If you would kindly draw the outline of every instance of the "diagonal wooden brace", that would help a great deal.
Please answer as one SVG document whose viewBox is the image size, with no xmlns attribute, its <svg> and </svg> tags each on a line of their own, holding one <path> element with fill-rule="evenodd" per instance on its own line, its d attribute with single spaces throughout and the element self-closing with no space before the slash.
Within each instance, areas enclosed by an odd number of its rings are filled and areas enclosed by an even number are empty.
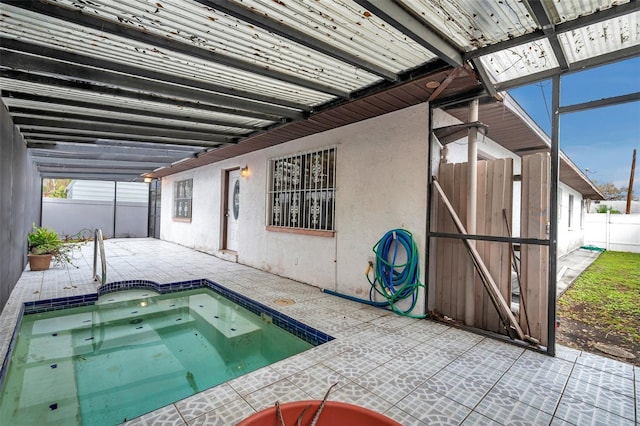
<svg viewBox="0 0 640 426">
<path fill-rule="evenodd" d="M 527 340 L 517 320 L 511 311 L 510 307 L 504 299 L 490 273 L 475 247 L 467 239 L 463 239 L 463 242 L 466 246 L 476 269 L 481 276 L 481 280 L 499 314 L 503 323 L 509 322 L 521 340 Z M 469 235 L 461 221 L 440 185 L 434 176 L 433 183 L 449 212 L 460 234 Z"/>
</svg>

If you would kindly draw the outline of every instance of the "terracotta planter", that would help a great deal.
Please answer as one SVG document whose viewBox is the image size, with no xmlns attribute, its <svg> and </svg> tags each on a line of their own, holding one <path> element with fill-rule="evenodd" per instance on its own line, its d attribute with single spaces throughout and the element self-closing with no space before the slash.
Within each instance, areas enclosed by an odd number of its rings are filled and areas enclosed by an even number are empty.
<svg viewBox="0 0 640 426">
<path fill-rule="evenodd" d="M 377 412 L 358 406 L 341 402 L 333 401 L 327 401 L 317 423 L 317 426 L 351 426 L 356 425 L 379 426 L 401 426 L 401 424 Z M 307 405 L 312 405 L 306 412 L 301 424 L 306 426 L 310 424 L 321 402 L 317 400 L 300 401 L 283 404 L 280 406 L 284 421 L 284 423 L 288 425 L 296 423 L 298 417 Z M 237 426 L 279 426 L 275 406 L 259 412 L 240 422 Z"/>
<path fill-rule="evenodd" d="M 28 257 L 31 271 L 36 271 L 49 270 L 52 257 L 52 254 L 47 254 L 39 255 L 29 254 Z"/>
</svg>

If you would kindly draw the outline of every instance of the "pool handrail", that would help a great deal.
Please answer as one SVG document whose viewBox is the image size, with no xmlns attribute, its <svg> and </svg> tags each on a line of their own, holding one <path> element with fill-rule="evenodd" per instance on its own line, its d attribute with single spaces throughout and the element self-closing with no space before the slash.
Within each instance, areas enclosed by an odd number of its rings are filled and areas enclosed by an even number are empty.
<svg viewBox="0 0 640 426">
<path fill-rule="evenodd" d="M 93 277 L 95 281 L 99 281 L 103 286 L 106 282 L 107 274 L 106 260 L 103 237 L 101 229 L 95 229 L 94 238 L 94 245 L 93 268 Z M 98 248 L 100 252 L 101 268 L 101 275 L 97 275 L 97 264 Z"/>
</svg>

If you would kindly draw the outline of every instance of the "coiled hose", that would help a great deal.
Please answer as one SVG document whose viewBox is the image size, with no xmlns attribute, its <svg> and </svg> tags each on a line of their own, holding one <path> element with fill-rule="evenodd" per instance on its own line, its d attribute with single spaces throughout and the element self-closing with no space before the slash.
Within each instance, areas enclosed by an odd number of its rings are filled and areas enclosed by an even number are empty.
<svg viewBox="0 0 640 426">
<path fill-rule="evenodd" d="M 374 277 L 372 281 L 369 273 L 371 268 L 367 269 L 366 277 L 371 286 L 369 298 L 372 302 L 376 293 L 385 298 L 388 305 L 396 314 L 417 318 L 424 318 L 426 315 L 412 315 L 411 312 L 416 306 L 419 288 L 426 288 L 420 281 L 420 274 L 418 248 L 410 232 L 403 229 L 394 229 L 389 231 L 374 245 L 373 250 L 376 255 L 376 261 L 374 267 Z M 397 264 L 400 245 L 404 248 L 406 255 L 406 263 Z M 404 310 L 397 307 L 397 303 L 410 297 L 411 299 L 410 307 Z"/>
<path fill-rule="evenodd" d="M 424 284 L 420 283 L 418 248 L 410 232 L 403 229 L 394 229 L 389 231 L 372 247 L 376 257 L 375 265 L 370 264 L 365 274 L 371 286 L 369 300 L 363 299 L 326 289 L 321 290 L 329 294 L 377 307 L 390 307 L 397 314 L 414 318 L 425 318 L 427 315 L 416 315 L 410 314 L 417 302 L 417 295 L 420 287 L 425 288 Z M 396 264 L 398 256 L 398 249 L 401 245 L 406 252 L 407 262 L 403 264 Z M 398 308 L 395 304 L 411 296 L 411 303 L 408 309 L 404 310 Z M 382 295 L 385 301 L 374 301 L 375 293 Z M 374 269 L 374 280 L 370 279 L 369 272 Z M 392 248 L 393 252 L 391 257 Z"/>
</svg>

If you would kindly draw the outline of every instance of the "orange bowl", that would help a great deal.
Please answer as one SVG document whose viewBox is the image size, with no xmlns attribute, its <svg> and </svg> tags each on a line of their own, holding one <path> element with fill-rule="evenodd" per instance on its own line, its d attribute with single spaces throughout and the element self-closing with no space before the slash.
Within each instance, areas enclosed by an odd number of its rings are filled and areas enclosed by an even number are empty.
<svg viewBox="0 0 640 426">
<path fill-rule="evenodd" d="M 401 424 L 375 411 L 359 406 L 341 402 L 333 401 L 327 401 L 318 419 L 317 426 L 351 426 L 356 425 L 379 426 L 401 426 Z M 299 401 L 281 404 L 280 407 L 285 424 L 296 424 L 297 419 L 306 406 L 310 406 L 303 418 L 301 425 L 309 425 L 321 403 L 319 400 L 310 400 L 306 401 Z M 275 406 L 263 410 L 238 423 L 238 426 L 279 426 Z"/>
</svg>

